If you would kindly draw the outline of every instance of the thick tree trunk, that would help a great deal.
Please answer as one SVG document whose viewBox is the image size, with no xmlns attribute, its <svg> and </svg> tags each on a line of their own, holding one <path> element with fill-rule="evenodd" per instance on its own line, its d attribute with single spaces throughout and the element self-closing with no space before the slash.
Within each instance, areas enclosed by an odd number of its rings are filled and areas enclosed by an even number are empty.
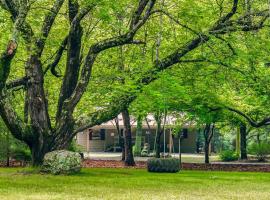
<svg viewBox="0 0 270 200">
<path fill-rule="evenodd" d="M 207 142 L 205 142 L 204 150 L 205 152 L 205 163 L 208 164 L 210 163 L 209 158 L 209 143 Z"/>
<path fill-rule="evenodd" d="M 247 140 L 246 135 L 247 137 L 247 131 L 246 124 L 243 124 L 243 122 L 240 126 L 240 132 L 241 148 L 241 159 L 247 159 L 247 148 L 246 150 L 247 146 Z"/>
<path fill-rule="evenodd" d="M 34 166 L 38 166 L 42 165 L 44 157 L 47 152 L 46 152 L 43 150 L 39 148 L 38 144 L 37 144 L 33 146 L 31 150 L 32 160 L 32 165 Z"/>
<path fill-rule="evenodd" d="M 124 132 L 125 140 L 124 138 L 125 148 L 125 165 L 130 166 L 134 166 L 135 164 L 135 163 L 132 150 L 132 135 L 131 131 L 130 118 L 129 114 L 128 109 L 124 109 L 122 112 L 123 119 L 124 123 Z"/>
</svg>

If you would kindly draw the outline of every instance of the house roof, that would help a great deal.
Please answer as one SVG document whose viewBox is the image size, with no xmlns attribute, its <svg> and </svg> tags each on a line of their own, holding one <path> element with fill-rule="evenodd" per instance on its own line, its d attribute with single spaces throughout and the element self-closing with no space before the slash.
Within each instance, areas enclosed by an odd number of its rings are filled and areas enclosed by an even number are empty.
<svg viewBox="0 0 270 200">
<path fill-rule="evenodd" d="M 98 126 L 93 127 L 93 129 L 98 129 L 102 128 L 109 129 L 115 129 L 117 121 L 118 121 L 119 127 L 121 128 L 125 127 L 124 126 L 123 118 L 121 114 L 119 114 L 118 117 L 112 120 L 106 122 Z M 153 129 L 155 128 L 157 124 L 153 114 L 148 114 L 142 122 L 143 129 L 144 128 L 149 128 Z M 171 115 L 168 115 L 166 118 L 165 125 L 168 126 L 175 126 L 177 123 L 177 118 Z M 137 127 L 137 121 L 135 117 L 131 116 L 130 117 L 131 123 L 131 127 L 133 128 Z M 194 126 L 194 122 L 189 121 L 185 123 L 184 123 L 183 127 L 187 127 Z M 162 120 L 162 126 L 164 123 L 164 117 Z M 184 118 L 184 113 L 182 117 Z"/>
</svg>

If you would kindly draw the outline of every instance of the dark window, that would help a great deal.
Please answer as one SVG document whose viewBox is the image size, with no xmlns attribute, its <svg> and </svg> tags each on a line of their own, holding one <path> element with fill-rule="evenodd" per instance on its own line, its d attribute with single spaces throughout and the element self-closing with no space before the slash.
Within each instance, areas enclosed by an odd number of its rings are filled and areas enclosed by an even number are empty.
<svg viewBox="0 0 270 200">
<path fill-rule="evenodd" d="M 105 140 L 105 129 L 100 129 L 100 138 L 101 140 Z"/>
<path fill-rule="evenodd" d="M 183 137 L 184 139 L 188 138 L 188 129 L 183 129 Z"/>
<path fill-rule="evenodd" d="M 93 136 L 93 132 L 90 128 L 89 130 L 89 140 L 92 140 Z"/>
</svg>

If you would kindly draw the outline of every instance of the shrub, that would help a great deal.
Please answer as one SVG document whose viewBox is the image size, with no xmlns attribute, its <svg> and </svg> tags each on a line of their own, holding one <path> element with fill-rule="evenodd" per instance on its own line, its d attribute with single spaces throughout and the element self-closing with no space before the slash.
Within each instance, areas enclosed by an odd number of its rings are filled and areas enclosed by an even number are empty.
<svg viewBox="0 0 270 200">
<path fill-rule="evenodd" d="M 261 142 L 260 144 L 256 143 L 253 143 L 249 148 L 249 153 L 253 155 L 257 155 L 256 156 L 259 162 L 260 161 L 265 161 L 267 157 L 268 154 L 270 154 L 270 144 L 266 142 Z"/>
<path fill-rule="evenodd" d="M 137 148 L 135 147 L 137 146 L 133 146 L 132 149 L 134 157 L 135 156 L 141 156 L 141 150 Z"/>
<path fill-rule="evenodd" d="M 84 151 L 83 150 L 82 146 L 79 145 L 79 143 L 78 145 L 74 139 L 70 144 L 68 148 L 68 151 L 77 152 L 79 153 Z"/>
<path fill-rule="evenodd" d="M 222 151 L 219 155 L 220 159 L 223 161 L 233 161 L 238 160 L 239 156 L 237 153 L 231 150 L 225 150 L 227 151 Z"/>
<path fill-rule="evenodd" d="M 79 153 L 72 152 L 64 150 L 58 150 L 60 151 L 55 151 L 47 153 L 44 158 L 43 164 L 41 170 L 42 172 L 54 174 L 54 175 L 61 174 L 71 174 L 79 172 L 81 169 L 81 157 Z"/>
<path fill-rule="evenodd" d="M 13 150 L 12 154 L 12 158 L 18 161 L 21 161 L 26 162 L 31 161 L 31 153 L 29 149 L 23 148 L 17 148 Z"/>
<path fill-rule="evenodd" d="M 152 159 L 148 159 L 147 164 L 147 168 L 149 172 L 167 172 L 172 173 L 179 172 L 180 170 L 180 163 L 179 159 L 173 158 L 150 158 Z"/>
<path fill-rule="evenodd" d="M 16 139 L 8 132 L 4 133 L 0 133 L 0 161 L 1 161 L 7 165 L 10 160 L 20 161 L 23 165 L 26 162 L 31 161 L 31 153 L 29 147 L 25 144 L 21 142 Z"/>
</svg>

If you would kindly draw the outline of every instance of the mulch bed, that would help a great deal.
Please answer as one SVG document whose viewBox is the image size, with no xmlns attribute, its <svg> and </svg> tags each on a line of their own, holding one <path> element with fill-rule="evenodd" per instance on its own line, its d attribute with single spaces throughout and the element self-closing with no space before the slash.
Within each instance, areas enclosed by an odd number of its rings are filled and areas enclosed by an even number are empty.
<svg viewBox="0 0 270 200">
<path fill-rule="evenodd" d="M 9 167 L 24 167 L 28 165 L 30 165 L 30 163 L 20 161 L 12 160 L 9 162 Z M 6 162 L 0 162 L 0 167 L 7 167 Z"/>
<path fill-rule="evenodd" d="M 240 171 L 253 172 L 270 172 L 270 164 L 263 164 L 233 163 L 214 163 L 210 164 L 196 163 L 182 163 L 182 169 L 187 170 L 194 170 L 215 171 L 237 171 L 242 172 Z M 92 160 L 88 159 L 83 162 L 83 167 L 90 168 L 129 168 L 142 169 L 146 169 L 147 167 L 147 163 L 142 161 L 138 162 L 136 162 L 136 166 L 129 167 L 125 166 L 123 162 L 119 161 L 107 160 Z"/>
<path fill-rule="evenodd" d="M 146 169 L 146 162 L 141 161 L 137 162 L 136 161 L 136 166 L 125 166 L 124 162 L 112 160 L 96 160 L 88 159 L 83 161 L 83 167 L 90 168 L 129 168 L 142 169 Z"/>
<path fill-rule="evenodd" d="M 187 170 L 193 170 L 214 171 L 230 171 L 249 172 L 270 172 L 270 164 L 240 163 L 213 163 L 209 164 L 199 163 L 182 163 L 182 169 Z M 144 161 L 138 161 L 136 162 L 136 166 L 125 166 L 123 162 L 119 161 L 111 160 L 98 160 L 88 159 L 83 161 L 83 167 L 88 168 L 121 168 L 142 169 L 146 169 L 148 164 Z M 26 165 L 26 163 L 22 163 L 17 161 L 11 161 L 10 163 L 10 167 L 21 167 Z M 5 167 L 5 163 L 1 162 L 0 163 L 0 167 Z"/>
</svg>

